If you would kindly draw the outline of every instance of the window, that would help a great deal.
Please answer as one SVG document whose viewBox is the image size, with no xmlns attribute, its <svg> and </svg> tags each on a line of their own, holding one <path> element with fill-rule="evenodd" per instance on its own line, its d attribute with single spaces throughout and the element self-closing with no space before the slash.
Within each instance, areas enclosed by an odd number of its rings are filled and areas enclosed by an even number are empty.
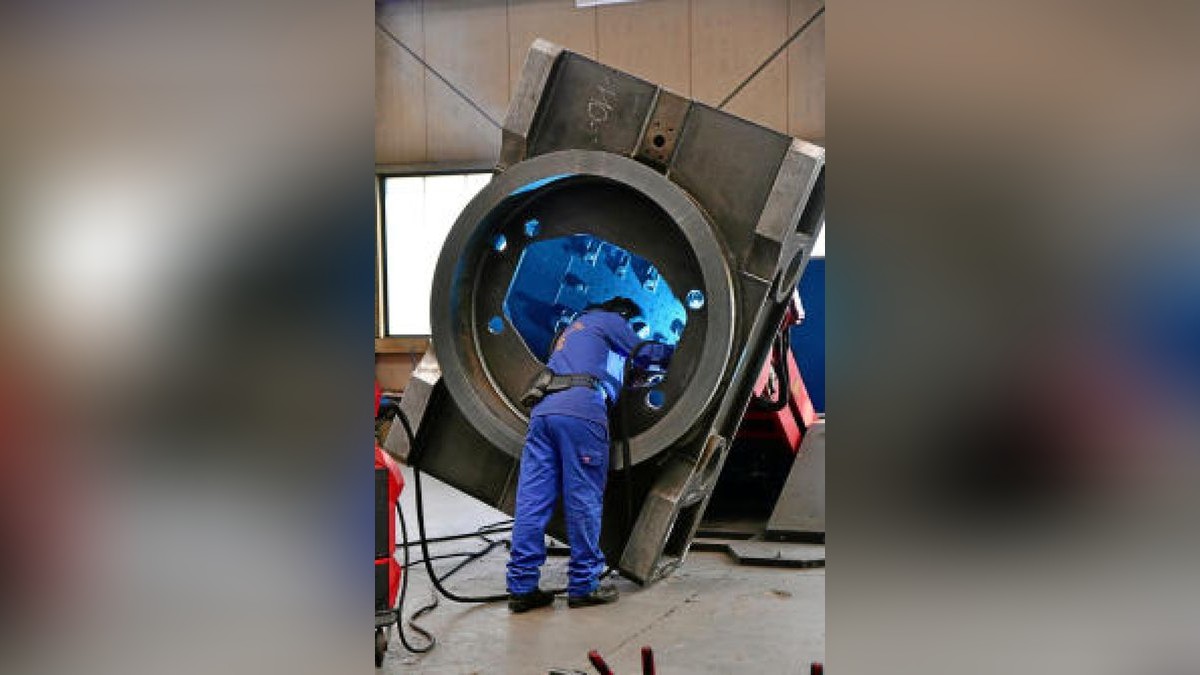
<svg viewBox="0 0 1200 675">
<path fill-rule="evenodd" d="M 491 173 L 479 172 L 456 174 L 384 177 L 382 181 L 385 294 L 385 333 L 390 336 L 430 335 L 429 307 L 432 279 L 444 240 L 463 208 L 490 181 Z"/>
</svg>

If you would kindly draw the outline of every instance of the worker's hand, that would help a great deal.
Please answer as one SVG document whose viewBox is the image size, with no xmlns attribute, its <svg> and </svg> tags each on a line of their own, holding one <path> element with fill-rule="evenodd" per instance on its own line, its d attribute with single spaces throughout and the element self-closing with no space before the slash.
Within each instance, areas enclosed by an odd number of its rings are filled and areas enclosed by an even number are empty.
<svg viewBox="0 0 1200 675">
<path fill-rule="evenodd" d="M 631 389 L 638 389 L 651 388 L 659 385 L 665 379 L 666 375 L 665 368 L 657 365 L 653 365 L 647 368 L 634 367 L 630 373 L 625 384 L 626 388 Z"/>
</svg>

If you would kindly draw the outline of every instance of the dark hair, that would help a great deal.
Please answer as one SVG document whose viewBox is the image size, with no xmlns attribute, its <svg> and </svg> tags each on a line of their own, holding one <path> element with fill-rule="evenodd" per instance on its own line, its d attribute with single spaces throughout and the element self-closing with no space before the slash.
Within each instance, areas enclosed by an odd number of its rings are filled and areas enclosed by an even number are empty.
<svg viewBox="0 0 1200 675">
<path fill-rule="evenodd" d="M 591 311 L 597 309 L 603 311 L 613 312 L 621 315 L 624 319 L 629 320 L 643 313 L 641 307 L 635 302 L 629 298 L 621 296 L 616 296 L 599 303 L 594 303 L 589 305 L 586 309 Z"/>
</svg>

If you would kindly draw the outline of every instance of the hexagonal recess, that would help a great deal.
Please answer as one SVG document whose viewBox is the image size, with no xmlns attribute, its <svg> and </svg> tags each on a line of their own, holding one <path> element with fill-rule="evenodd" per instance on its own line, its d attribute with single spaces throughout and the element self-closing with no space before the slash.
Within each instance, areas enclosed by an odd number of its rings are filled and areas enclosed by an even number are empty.
<svg viewBox="0 0 1200 675">
<path fill-rule="evenodd" d="M 651 339 L 673 345 L 679 342 L 687 322 L 687 312 L 655 265 L 641 257 L 594 235 L 576 234 L 531 243 L 521 253 L 520 261 L 504 299 L 504 313 L 535 357 L 543 361 L 547 359 L 554 336 L 588 306 L 616 296 L 629 297 L 642 308 L 643 314 L 633 319 L 633 325 L 643 339 Z"/>
</svg>

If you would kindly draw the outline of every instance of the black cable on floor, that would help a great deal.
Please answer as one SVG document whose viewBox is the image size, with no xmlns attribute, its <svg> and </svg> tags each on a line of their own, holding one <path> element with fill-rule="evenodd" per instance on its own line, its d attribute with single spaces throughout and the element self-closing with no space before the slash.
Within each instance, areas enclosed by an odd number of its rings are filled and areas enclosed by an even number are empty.
<svg viewBox="0 0 1200 675">
<path fill-rule="evenodd" d="M 421 540 L 410 541 L 406 546 L 418 546 L 424 541 L 431 543 L 436 543 L 473 538 L 483 534 L 497 534 L 512 530 L 511 518 L 509 523 L 502 521 L 481 527 L 476 532 L 430 538 L 426 540 Z"/>
<path fill-rule="evenodd" d="M 408 641 L 404 628 L 405 620 L 403 614 L 408 585 L 409 569 L 409 558 L 407 524 L 398 501 L 395 509 L 400 522 L 402 538 L 405 544 L 404 549 L 401 588 L 396 609 L 396 626 L 402 645 L 409 651 L 415 653 L 426 653 L 436 646 L 436 638 L 429 632 L 413 622 L 416 615 L 408 621 L 409 626 L 427 640 L 428 644 L 422 647 L 415 647 Z"/>
<path fill-rule="evenodd" d="M 401 545 L 404 550 L 401 588 L 395 612 L 397 627 L 401 643 L 409 651 L 415 653 L 428 653 L 437 643 L 436 637 L 429 631 L 416 623 L 416 620 L 438 607 L 438 595 L 434 594 L 431 602 L 420 607 L 405 620 L 404 609 L 408 585 L 408 577 L 414 565 L 426 562 L 426 557 L 415 561 L 410 560 L 409 547 L 425 542 L 456 540 L 471 537 L 479 537 L 488 544 L 485 548 L 477 551 L 450 553 L 433 556 L 430 560 L 457 558 L 467 558 L 439 578 L 443 580 L 464 568 L 468 564 L 485 556 L 498 546 L 506 544 L 508 540 L 490 540 L 487 535 L 499 533 L 495 528 L 500 525 L 500 531 L 511 527 L 502 522 L 484 526 L 475 532 L 414 542 L 409 540 L 406 519 L 397 503 L 397 514 L 400 524 L 402 541 Z M 413 646 L 405 632 L 405 624 L 425 639 L 427 644 L 423 646 Z"/>
<path fill-rule="evenodd" d="M 416 450 L 417 446 L 411 424 L 403 410 L 399 410 L 397 417 L 405 433 L 410 449 L 410 466 L 413 471 L 418 530 L 421 538 L 420 543 L 425 567 L 431 582 L 437 591 L 452 601 L 466 603 L 486 603 L 507 600 L 509 597 L 508 593 L 479 596 L 470 596 L 460 595 L 445 588 L 441 582 L 470 563 L 494 549 L 500 542 L 493 542 L 476 556 L 468 558 L 441 577 L 437 575 L 433 567 L 428 547 L 430 540 L 426 532 L 424 520 L 424 504 L 421 479 L 421 472 L 414 460 L 419 454 Z M 567 589 L 554 589 L 550 591 L 556 594 L 564 593 Z"/>
<path fill-rule="evenodd" d="M 498 545 L 503 544 L 503 540 L 495 541 L 482 537 L 489 544 L 484 549 L 473 552 L 451 555 L 468 557 L 466 559 L 444 574 L 440 578 L 444 580 L 462 569 L 468 564 L 485 556 Z M 409 625 L 417 629 L 416 620 L 439 606 L 440 602 L 438 593 L 434 592 L 429 603 L 415 610 L 408 620 Z"/>
<path fill-rule="evenodd" d="M 425 528 L 424 519 L 423 497 L 421 485 L 421 471 L 413 466 L 414 483 L 416 492 L 416 505 L 418 529 L 421 539 L 421 550 L 424 557 L 424 563 L 431 582 L 439 593 L 451 600 L 464 603 L 484 603 L 508 600 L 508 593 L 479 596 L 470 596 L 460 595 L 445 588 L 442 584 L 432 565 Z M 475 557 L 465 560 L 442 577 L 447 578 L 467 564 L 479 558 Z M 406 418 L 401 414 L 400 419 L 411 439 L 411 432 Z M 491 551 L 491 547 L 485 550 Z"/>
<path fill-rule="evenodd" d="M 454 553 L 449 553 L 432 556 L 433 561 L 474 556 L 476 552 L 456 552 Z M 424 559 L 422 558 L 412 562 L 413 565 L 418 565 L 423 564 Z M 499 543 L 505 543 L 502 539 Z"/>
</svg>

